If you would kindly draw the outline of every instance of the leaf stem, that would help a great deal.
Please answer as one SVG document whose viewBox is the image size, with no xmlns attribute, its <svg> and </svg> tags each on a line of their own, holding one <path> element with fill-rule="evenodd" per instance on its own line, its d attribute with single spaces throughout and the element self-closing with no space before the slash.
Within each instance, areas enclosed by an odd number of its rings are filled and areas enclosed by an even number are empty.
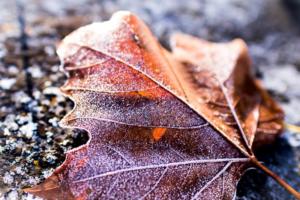
<svg viewBox="0 0 300 200">
<path fill-rule="evenodd" d="M 293 132 L 300 133 L 300 126 L 292 125 L 293 124 L 284 123 L 285 128 L 290 131 Z"/>
<path fill-rule="evenodd" d="M 291 186 L 277 175 L 268 168 L 265 166 L 254 157 L 251 157 L 251 161 L 259 168 L 274 179 L 276 181 L 290 193 L 297 199 L 300 200 L 300 193 L 297 191 Z"/>
</svg>

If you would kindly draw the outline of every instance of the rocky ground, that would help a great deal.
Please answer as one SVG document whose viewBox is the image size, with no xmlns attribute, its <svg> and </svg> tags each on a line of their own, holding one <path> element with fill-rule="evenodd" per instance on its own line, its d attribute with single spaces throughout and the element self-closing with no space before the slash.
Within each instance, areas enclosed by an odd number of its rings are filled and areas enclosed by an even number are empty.
<svg viewBox="0 0 300 200">
<path fill-rule="evenodd" d="M 72 102 L 61 95 L 58 88 L 66 79 L 65 75 L 59 71 L 59 61 L 55 53 L 55 45 L 68 33 L 80 26 L 94 21 L 107 20 L 112 13 L 120 9 L 133 11 L 148 23 L 154 33 L 167 49 L 170 34 L 177 31 L 189 33 L 212 41 L 224 41 L 239 37 L 244 39 L 248 43 L 253 60 L 254 72 L 274 97 L 280 102 L 287 114 L 286 122 L 300 125 L 300 55 L 300 0 L 294 0 L 193 0 L 187 1 L 173 0 L 159 1 L 117 0 L 113 1 L 89 0 L 54 0 L 50 1 L 34 0 L 7 1 L 1 0 L 0 5 L 0 154 L 0 200 L 9 199 L 35 199 L 30 195 L 22 193 L 21 188 L 34 185 L 42 181 L 58 166 L 62 163 L 66 151 L 86 142 L 88 138 L 84 132 L 77 130 L 67 130 L 59 127 L 58 122 L 73 106 Z M 258 154 L 259 158 L 274 171 L 300 191 L 300 134 L 285 131 L 283 135 L 276 143 L 261 150 Z M 257 170 L 251 170 L 245 174 L 238 186 L 237 199 L 294 199 L 270 178 Z"/>
</svg>

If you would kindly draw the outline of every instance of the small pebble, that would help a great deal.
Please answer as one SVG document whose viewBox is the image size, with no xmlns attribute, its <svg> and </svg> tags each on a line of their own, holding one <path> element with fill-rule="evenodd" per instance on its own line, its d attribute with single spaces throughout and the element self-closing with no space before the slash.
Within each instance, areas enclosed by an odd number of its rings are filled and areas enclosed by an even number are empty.
<svg viewBox="0 0 300 200">
<path fill-rule="evenodd" d="M 16 79 L 14 78 L 3 78 L 5 79 L 1 79 L 0 82 L 0 88 L 5 89 L 3 90 L 7 90 L 11 89 L 12 86 L 16 83 Z"/>
<path fill-rule="evenodd" d="M 8 172 L 7 171 L 4 175 L 3 180 L 4 183 L 8 184 L 12 184 L 14 180 L 13 176 L 10 176 L 12 175 Z"/>
</svg>

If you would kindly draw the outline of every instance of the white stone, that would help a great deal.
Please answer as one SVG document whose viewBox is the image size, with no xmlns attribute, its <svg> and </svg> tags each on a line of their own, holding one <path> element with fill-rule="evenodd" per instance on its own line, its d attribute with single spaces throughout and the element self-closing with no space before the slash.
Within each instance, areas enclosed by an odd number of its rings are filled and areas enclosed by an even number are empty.
<svg viewBox="0 0 300 200">
<path fill-rule="evenodd" d="M 12 74 L 16 74 L 20 72 L 19 71 L 17 67 L 13 65 L 11 65 L 10 67 L 9 65 L 8 72 L 8 73 Z"/>
<path fill-rule="evenodd" d="M 8 172 L 7 171 L 4 175 L 3 180 L 4 183 L 8 184 L 12 184 L 14 180 L 13 176 L 10 176 L 12 175 Z"/>
<path fill-rule="evenodd" d="M 59 88 L 55 87 L 48 87 L 44 89 L 43 92 L 44 94 L 53 95 L 62 95 L 62 94 Z"/>
<path fill-rule="evenodd" d="M 11 191 L 8 195 L 7 199 L 10 200 L 14 200 L 18 199 L 18 195 L 19 196 L 17 191 L 13 190 L 14 191 Z"/>
<path fill-rule="evenodd" d="M 29 68 L 28 69 L 28 70 L 33 78 L 41 78 L 43 76 L 43 72 L 41 70 L 38 66 L 34 66 Z"/>
<path fill-rule="evenodd" d="M 4 78 L 0 80 L 0 88 L 7 90 L 11 88 L 16 82 L 16 79 L 14 78 Z"/>
<path fill-rule="evenodd" d="M 37 124 L 32 122 L 28 122 L 30 123 L 23 125 L 20 129 L 20 130 L 22 134 L 23 135 L 27 138 L 29 139 L 32 138 L 33 132 L 34 131 L 37 129 Z"/>
</svg>

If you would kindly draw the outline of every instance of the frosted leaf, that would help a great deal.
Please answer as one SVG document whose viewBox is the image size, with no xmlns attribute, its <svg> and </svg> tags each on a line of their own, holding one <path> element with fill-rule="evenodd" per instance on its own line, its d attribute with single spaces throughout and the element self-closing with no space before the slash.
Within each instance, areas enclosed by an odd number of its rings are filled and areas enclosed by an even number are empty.
<svg viewBox="0 0 300 200">
<path fill-rule="evenodd" d="M 270 127 L 269 117 L 274 106 L 269 96 L 264 96 L 263 90 L 253 82 L 247 70 L 243 72 L 233 93 L 231 86 L 223 83 L 236 69 L 241 70 L 244 65 L 249 68 L 247 55 L 239 45 L 227 46 L 221 49 L 212 48 L 208 58 L 212 58 L 215 62 L 202 62 L 208 67 L 213 64 L 225 64 L 229 71 L 214 73 L 208 73 L 176 61 L 172 55 L 161 47 L 144 23 L 131 13 L 122 11 L 115 14 L 109 21 L 85 26 L 75 31 L 65 38 L 58 49 L 58 53 L 63 64 L 63 68 L 70 76 L 61 90 L 75 102 L 75 107 L 61 122 L 66 127 L 84 129 L 90 134 L 88 143 L 67 153 L 66 160 L 45 182 L 26 191 L 48 199 L 208 199 L 233 199 L 237 183 L 245 169 L 248 167 L 252 144 L 256 127 L 265 127 L 264 133 L 268 130 L 278 131 L 281 127 Z M 259 106 L 266 108 L 266 115 L 258 122 Z M 234 109 L 247 111 L 244 116 L 240 111 L 237 116 L 231 115 Z M 244 81 L 250 81 L 250 91 L 245 91 Z M 257 96 L 264 98 L 264 103 L 257 104 Z M 227 91 L 220 91 L 220 85 L 224 86 Z M 254 87 L 259 94 L 251 92 Z M 242 60 L 238 62 L 239 58 L 242 50 Z M 247 128 L 246 135 L 241 128 Z M 240 120 L 248 125 L 244 127 Z M 214 77 L 215 73 L 222 78 Z M 239 130 L 236 125 L 242 126 Z M 231 79 L 236 80 L 234 75 Z"/>
</svg>

